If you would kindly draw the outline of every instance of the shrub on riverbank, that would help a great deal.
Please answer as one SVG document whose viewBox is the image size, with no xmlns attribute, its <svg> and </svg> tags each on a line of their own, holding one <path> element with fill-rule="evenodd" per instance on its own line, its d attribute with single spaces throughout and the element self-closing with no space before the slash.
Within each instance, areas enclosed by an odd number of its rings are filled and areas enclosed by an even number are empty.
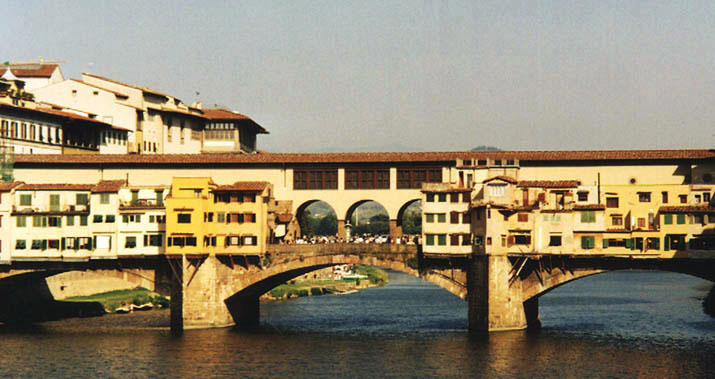
<svg viewBox="0 0 715 379">
<path fill-rule="evenodd" d="M 158 307 L 165 308 L 170 306 L 169 298 L 153 293 L 146 288 L 138 287 L 137 288 L 128 290 L 118 290 L 86 296 L 71 297 L 62 301 L 71 302 L 99 302 L 109 312 L 113 312 L 118 308 L 131 304 L 138 305 L 142 305 L 148 303 L 152 303 Z"/>
</svg>

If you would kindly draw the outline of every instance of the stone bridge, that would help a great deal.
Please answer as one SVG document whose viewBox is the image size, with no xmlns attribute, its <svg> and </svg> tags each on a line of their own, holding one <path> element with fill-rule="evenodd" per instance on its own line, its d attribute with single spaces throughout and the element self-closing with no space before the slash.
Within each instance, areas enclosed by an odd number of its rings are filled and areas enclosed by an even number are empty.
<svg viewBox="0 0 715 379">
<path fill-rule="evenodd" d="M 475 255 L 448 257 L 432 257 L 423 255 L 417 245 L 367 244 L 309 244 L 305 245 L 270 245 L 265 256 L 209 256 L 205 255 L 163 256 L 106 261 L 68 262 L 17 262 L 0 274 L 0 301 L 3 309 L 20 314 L 22 303 L 8 303 L 7 299 L 31 282 L 62 272 L 88 270 L 114 277 L 121 277 L 164 294 L 171 293 L 171 328 L 178 333 L 185 328 L 223 327 L 235 324 L 242 327 L 256 326 L 259 322 L 259 297 L 277 285 L 314 270 L 341 264 L 364 264 L 400 271 L 426 280 L 467 301 L 469 329 L 473 331 L 496 331 L 539 326 L 538 300 L 541 295 L 570 281 L 602 272 L 617 270 L 656 270 L 684 273 L 715 282 L 715 255 L 709 253 L 679 252 L 672 258 L 626 256 L 525 254 L 505 256 L 493 255 Z"/>
</svg>

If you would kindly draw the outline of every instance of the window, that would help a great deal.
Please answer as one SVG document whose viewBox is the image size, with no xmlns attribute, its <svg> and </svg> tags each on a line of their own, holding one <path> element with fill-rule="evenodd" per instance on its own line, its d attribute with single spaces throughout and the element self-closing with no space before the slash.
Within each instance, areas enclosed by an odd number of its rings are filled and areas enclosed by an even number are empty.
<svg viewBox="0 0 715 379">
<path fill-rule="evenodd" d="M 450 245 L 453 246 L 459 246 L 459 240 L 460 234 L 451 234 L 450 237 Z"/>
<path fill-rule="evenodd" d="M 23 250 L 26 249 L 26 240 L 16 240 L 16 244 L 15 249 L 19 250 Z"/>
<path fill-rule="evenodd" d="M 332 169 L 328 170 L 299 170 L 294 171 L 294 189 L 337 189 L 337 169 Z"/>
<path fill-rule="evenodd" d="M 595 223 L 596 221 L 596 216 L 594 211 L 582 211 L 580 212 L 581 216 L 581 223 Z"/>
<path fill-rule="evenodd" d="M 663 191 L 662 194 L 662 203 L 666 204 L 667 202 L 668 204 L 668 193 L 667 191 Z"/>
<path fill-rule="evenodd" d="M 102 223 L 103 221 L 103 216 L 101 215 L 94 215 L 93 218 L 93 223 Z"/>
<path fill-rule="evenodd" d="M 471 245 L 471 234 L 462 234 L 462 246 L 467 246 Z"/>
<path fill-rule="evenodd" d="M 645 228 L 646 224 L 646 219 L 644 218 L 638 218 L 637 221 L 638 227 L 641 228 Z"/>
<path fill-rule="evenodd" d="M 24 194 L 20 195 L 20 205 L 23 206 L 31 206 L 32 204 L 32 195 L 28 194 Z"/>
<path fill-rule="evenodd" d="M 89 198 L 88 194 L 83 194 L 80 193 L 76 194 L 76 205 L 87 205 L 89 202 Z"/>
<path fill-rule="evenodd" d="M 685 215 L 683 214 L 678 214 L 677 217 L 677 224 L 685 224 Z"/>
<path fill-rule="evenodd" d="M 664 214 L 664 224 L 669 225 L 673 223 L 673 215 L 671 214 Z"/>
<path fill-rule="evenodd" d="M 33 216 L 33 227 L 45 227 L 47 224 L 47 218 L 42 216 Z"/>
<path fill-rule="evenodd" d="M 618 197 L 608 197 L 606 200 L 606 204 L 607 208 L 618 208 L 619 206 L 619 201 Z"/>
<path fill-rule="evenodd" d="M 442 168 L 397 168 L 397 189 L 420 189 L 423 182 L 442 182 Z"/>
<path fill-rule="evenodd" d="M 561 246 L 562 244 L 562 236 L 560 235 L 551 235 L 550 237 L 549 246 Z"/>
<path fill-rule="evenodd" d="M 468 211 L 462 215 L 462 223 L 465 224 L 470 224 L 471 222 L 471 213 Z"/>
<path fill-rule="evenodd" d="M 86 215 L 80 215 L 80 226 L 87 226 L 88 222 L 88 216 Z"/>
<path fill-rule="evenodd" d="M 19 227 L 26 227 L 26 221 L 27 223 L 26 216 L 17 216 L 16 221 L 16 226 Z"/>
<path fill-rule="evenodd" d="M 66 218 L 66 225 L 69 226 L 74 226 L 75 216 L 73 215 L 67 215 Z"/>
<path fill-rule="evenodd" d="M 115 221 L 115 215 L 106 215 L 105 218 L 105 223 L 114 223 Z"/>
<path fill-rule="evenodd" d="M 583 202 L 588 200 L 588 191 L 580 191 L 577 193 L 578 201 L 579 201 Z"/>
<path fill-rule="evenodd" d="M 162 246 L 163 236 L 160 234 L 152 234 L 148 235 L 144 235 L 144 245 L 147 246 L 153 246 L 160 247 Z"/>
<path fill-rule="evenodd" d="M 528 213 L 518 213 L 518 222 L 528 222 Z"/>
<path fill-rule="evenodd" d="M 48 219 L 48 225 L 51 227 L 61 227 L 61 221 L 62 217 L 60 216 L 49 216 Z"/>
<path fill-rule="evenodd" d="M 505 195 L 506 185 L 507 184 L 489 184 L 488 187 L 489 191 L 489 195 L 493 197 L 500 197 Z"/>
<path fill-rule="evenodd" d="M 435 200 L 435 194 L 433 193 L 427 193 L 426 196 L 426 202 L 434 202 Z"/>
<path fill-rule="evenodd" d="M 345 189 L 389 189 L 389 169 L 351 169 L 349 170 L 345 169 Z"/>
<path fill-rule="evenodd" d="M 446 234 L 438 234 L 437 237 L 437 244 L 440 246 L 446 246 Z"/>
<path fill-rule="evenodd" d="M 450 223 L 453 224 L 458 224 L 459 222 L 459 212 L 453 211 L 451 212 L 450 213 Z"/>
<path fill-rule="evenodd" d="M 639 202 L 650 202 L 651 200 L 651 193 L 649 192 L 638 192 Z"/>
<path fill-rule="evenodd" d="M 613 226 L 622 226 L 623 224 L 623 219 L 621 215 L 615 215 L 611 216 L 611 222 Z"/>
<path fill-rule="evenodd" d="M 53 240 L 48 240 L 48 245 L 49 249 L 59 249 L 60 245 L 59 242 L 61 242 L 57 239 L 51 239 Z"/>
<path fill-rule="evenodd" d="M 224 223 L 226 221 L 225 214 L 224 212 L 218 212 L 217 215 L 217 222 L 220 223 Z"/>
<path fill-rule="evenodd" d="M 514 244 L 517 245 L 529 245 L 531 241 L 530 235 L 522 234 L 518 234 L 514 235 Z"/>
<path fill-rule="evenodd" d="M 136 236 L 127 236 L 125 240 L 125 248 L 135 248 L 136 246 Z"/>
<path fill-rule="evenodd" d="M 185 246 L 197 246 L 197 241 L 196 237 L 186 237 L 185 240 Z"/>
<path fill-rule="evenodd" d="M 437 222 L 440 223 L 445 223 L 446 221 L 446 214 L 444 213 L 438 213 L 437 216 Z"/>
<path fill-rule="evenodd" d="M 435 214 L 433 213 L 426 213 L 425 216 L 425 221 L 426 223 L 430 223 L 434 222 L 434 218 Z"/>
<path fill-rule="evenodd" d="M 100 196 L 100 203 L 103 204 L 109 204 L 109 197 L 110 199 L 109 193 L 101 193 Z"/>
<path fill-rule="evenodd" d="M 433 246 L 435 243 L 435 235 L 433 234 L 426 234 L 426 245 L 431 246 Z"/>
<path fill-rule="evenodd" d="M 593 249 L 595 246 L 595 237 L 591 236 L 582 236 L 581 239 L 581 248 L 584 249 Z"/>
<path fill-rule="evenodd" d="M 180 223 L 191 223 L 191 214 L 183 213 L 179 213 L 178 216 L 177 222 Z"/>
<path fill-rule="evenodd" d="M 451 203 L 455 203 L 459 202 L 459 193 L 450 193 L 450 201 Z"/>
<path fill-rule="evenodd" d="M 687 195 L 683 194 L 681 194 L 680 196 L 679 194 L 679 199 L 680 203 L 687 203 Z"/>
<path fill-rule="evenodd" d="M 42 249 L 43 241 L 44 240 L 32 240 L 32 242 L 31 249 L 36 250 Z"/>
<path fill-rule="evenodd" d="M 646 249 L 651 250 L 659 250 L 660 240 L 660 238 L 654 237 L 648 237 L 646 240 Z"/>
<path fill-rule="evenodd" d="M 438 196 L 438 201 L 441 202 L 446 202 L 446 194 L 444 193 L 439 193 Z"/>
</svg>

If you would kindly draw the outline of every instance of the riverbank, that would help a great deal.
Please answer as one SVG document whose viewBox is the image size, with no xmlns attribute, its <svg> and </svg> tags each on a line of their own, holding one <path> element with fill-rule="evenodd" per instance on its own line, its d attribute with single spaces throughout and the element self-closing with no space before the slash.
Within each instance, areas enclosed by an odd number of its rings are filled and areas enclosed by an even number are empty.
<svg viewBox="0 0 715 379">
<path fill-rule="evenodd" d="M 262 296 L 260 300 L 267 301 L 284 300 L 299 297 L 347 293 L 373 287 L 378 287 L 387 284 L 388 280 L 387 272 L 370 266 L 356 265 L 354 268 L 354 276 L 344 279 L 327 279 L 295 280 L 282 284 L 274 288 Z"/>
<path fill-rule="evenodd" d="M 125 290 L 117 290 L 100 293 L 87 296 L 79 296 L 66 298 L 61 302 L 76 303 L 99 303 L 104 309 L 106 313 L 125 312 L 144 306 L 144 309 L 157 308 L 168 308 L 170 304 L 169 299 L 143 288 L 137 288 Z"/>
</svg>

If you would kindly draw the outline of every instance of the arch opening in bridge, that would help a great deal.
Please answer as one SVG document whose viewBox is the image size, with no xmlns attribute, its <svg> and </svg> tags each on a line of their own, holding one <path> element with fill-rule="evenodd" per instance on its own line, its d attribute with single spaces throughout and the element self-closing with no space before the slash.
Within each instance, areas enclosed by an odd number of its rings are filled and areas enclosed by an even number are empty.
<svg viewBox="0 0 715 379">
<path fill-rule="evenodd" d="M 339 223 L 335 209 L 328 203 L 321 200 L 314 199 L 303 203 L 298 208 L 296 212 L 296 217 L 298 221 L 300 229 L 296 235 L 307 237 L 320 236 L 334 236 L 339 234 Z"/>
<path fill-rule="evenodd" d="M 538 298 L 540 318 L 544 325 L 566 329 L 576 327 L 586 332 L 591 328 L 601 333 L 604 329 L 616 332 L 623 329 L 646 328 L 649 333 L 659 333 L 672 331 L 664 325 L 680 323 L 682 327 L 697 322 L 713 322 L 713 318 L 705 313 L 703 301 L 713 286 L 713 282 L 696 275 L 671 271 L 655 270 L 612 270 L 592 273 L 565 281 L 542 292 L 532 298 Z"/>
<path fill-rule="evenodd" d="M 360 200 L 351 205 L 348 209 L 345 216 L 345 220 L 349 220 L 351 227 L 352 225 L 351 235 L 356 236 L 392 236 L 393 226 L 387 209 L 381 204 L 373 200 Z"/>
<path fill-rule="evenodd" d="M 405 203 L 399 210 L 396 219 L 396 225 L 399 230 L 400 234 L 418 235 L 421 234 L 422 220 L 422 204 L 421 199 L 414 199 Z"/>
</svg>

